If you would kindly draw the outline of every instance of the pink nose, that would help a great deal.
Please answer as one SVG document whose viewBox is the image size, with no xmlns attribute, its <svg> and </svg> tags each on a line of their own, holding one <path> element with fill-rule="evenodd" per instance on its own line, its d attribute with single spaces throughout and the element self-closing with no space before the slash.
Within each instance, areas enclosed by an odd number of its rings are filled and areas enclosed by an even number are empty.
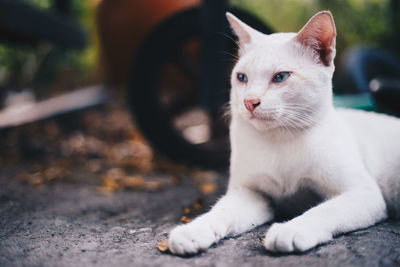
<svg viewBox="0 0 400 267">
<path fill-rule="evenodd" d="M 261 102 L 260 101 L 259 99 L 246 99 L 245 98 L 244 103 L 247 109 L 251 112 L 253 112 L 257 106 L 259 106 Z"/>
</svg>

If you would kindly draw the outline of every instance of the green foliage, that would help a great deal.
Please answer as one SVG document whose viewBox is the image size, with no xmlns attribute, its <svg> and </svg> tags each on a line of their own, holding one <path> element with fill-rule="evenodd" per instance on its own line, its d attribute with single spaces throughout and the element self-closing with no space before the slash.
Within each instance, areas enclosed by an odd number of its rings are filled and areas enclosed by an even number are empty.
<svg viewBox="0 0 400 267">
<path fill-rule="evenodd" d="M 96 60 L 96 47 L 93 41 L 94 37 L 89 34 L 89 46 L 83 51 L 66 51 L 46 43 L 40 43 L 34 46 L 18 46 L 2 43 L 0 43 L 0 85 L 5 83 L 8 87 L 17 88 L 28 86 L 39 87 L 45 86 L 44 80 L 50 83 L 56 79 L 58 74 L 66 70 L 69 71 L 73 70 L 76 74 L 82 76 L 86 75 L 89 76 L 94 72 Z M 94 5 L 89 4 L 90 1 L 72 0 L 72 13 L 74 17 L 87 33 L 95 33 L 93 19 Z M 28 2 L 46 11 L 51 12 L 53 0 L 28 0 Z"/>
<path fill-rule="evenodd" d="M 231 0 L 230 3 L 243 9 L 246 10 L 255 15 L 269 25 L 275 30 L 280 32 L 297 31 L 299 27 L 304 19 L 310 16 L 311 12 L 309 7 L 304 1 L 298 0 Z"/>
<path fill-rule="evenodd" d="M 0 45 L 0 84 L 5 82 L 7 80 L 11 80 L 14 73 L 18 76 L 22 76 L 22 67 L 28 59 L 31 54 L 19 49 L 16 49 L 13 47 L 5 45 Z"/>
<path fill-rule="evenodd" d="M 29 0 L 30 3 L 41 8 L 45 8 L 46 9 L 50 7 L 52 3 L 52 0 Z"/>
<path fill-rule="evenodd" d="M 331 10 L 335 17 L 336 24 L 338 31 L 338 49 L 361 43 L 377 46 L 383 46 L 386 44 L 382 41 L 389 33 L 390 28 L 387 10 L 388 1 L 382 0 L 371 0 L 367 1 L 355 0 L 344 0 L 338 1 L 318 0 L 320 8 Z"/>
<path fill-rule="evenodd" d="M 297 32 L 307 21 L 312 15 L 321 10 L 329 10 L 333 13 L 338 33 L 337 41 L 338 51 L 343 51 L 344 48 L 361 43 L 378 46 L 385 46 L 385 38 L 390 34 L 388 0 L 267 0 L 232 0 L 231 3 L 249 11 L 256 15 L 265 22 L 270 25 L 277 31 L 284 31 Z"/>
</svg>

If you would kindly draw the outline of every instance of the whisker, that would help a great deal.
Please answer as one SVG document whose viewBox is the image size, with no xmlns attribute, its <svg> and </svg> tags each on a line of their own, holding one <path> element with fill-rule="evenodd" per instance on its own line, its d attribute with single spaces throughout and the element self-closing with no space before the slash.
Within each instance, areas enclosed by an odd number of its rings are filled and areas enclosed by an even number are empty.
<svg viewBox="0 0 400 267">
<path fill-rule="evenodd" d="M 231 56 L 237 60 L 239 60 L 239 57 L 238 56 L 225 51 L 220 51 L 220 53 L 225 54 Z"/>
<path fill-rule="evenodd" d="M 306 114 L 292 113 L 287 113 L 285 114 L 290 115 L 292 116 L 287 116 L 287 118 L 301 122 L 303 122 L 309 124 L 316 124 L 319 122 L 316 119 Z"/>
<path fill-rule="evenodd" d="M 241 49 L 241 47 L 239 43 L 240 42 L 238 42 L 230 36 L 222 32 L 218 32 L 216 33 L 220 34 L 225 37 L 232 41 L 236 44 L 237 48 Z"/>
</svg>

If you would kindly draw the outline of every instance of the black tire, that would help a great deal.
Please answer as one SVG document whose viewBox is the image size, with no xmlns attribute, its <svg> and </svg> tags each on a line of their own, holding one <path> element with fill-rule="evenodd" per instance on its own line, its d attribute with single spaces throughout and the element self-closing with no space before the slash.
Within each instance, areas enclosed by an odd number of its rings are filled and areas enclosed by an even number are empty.
<svg viewBox="0 0 400 267">
<path fill-rule="evenodd" d="M 162 154 L 173 160 L 182 162 L 194 166 L 210 168 L 223 168 L 228 165 L 229 157 L 229 142 L 226 134 L 223 142 L 211 142 L 203 144 L 194 144 L 185 139 L 182 134 L 174 127 L 171 114 L 161 103 L 160 96 L 163 68 L 184 43 L 194 39 L 200 39 L 201 33 L 200 14 L 200 8 L 194 8 L 180 12 L 165 20 L 154 29 L 143 42 L 134 60 L 128 90 L 128 101 L 137 123 L 154 147 Z M 238 17 L 255 28 L 270 34 L 271 30 L 249 14 L 240 10 L 231 11 Z M 235 54 L 235 46 L 233 41 L 228 53 Z M 192 105 L 191 100 L 185 104 Z M 228 87 L 223 89 L 227 91 Z"/>
</svg>

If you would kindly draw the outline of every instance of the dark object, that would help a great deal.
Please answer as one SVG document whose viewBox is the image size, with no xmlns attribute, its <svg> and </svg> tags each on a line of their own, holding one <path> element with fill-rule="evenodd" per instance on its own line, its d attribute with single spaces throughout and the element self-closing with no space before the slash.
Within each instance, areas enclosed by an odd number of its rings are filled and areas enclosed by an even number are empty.
<svg viewBox="0 0 400 267">
<path fill-rule="evenodd" d="M 72 9 L 71 2 L 70 0 L 53 0 L 53 4 L 54 8 L 55 11 L 61 14 L 69 15 L 70 14 Z"/>
<path fill-rule="evenodd" d="M 400 63 L 394 55 L 387 51 L 381 49 L 364 47 L 353 47 L 344 54 L 343 65 L 335 80 L 335 93 L 340 93 L 334 97 L 340 100 L 350 100 L 350 98 L 361 100 L 356 103 L 360 107 L 395 116 L 400 116 Z M 373 101 L 369 105 L 367 102 L 367 96 Z M 365 105 L 360 105 L 361 101 Z"/>
<path fill-rule="evenodd" d="M 355 47 L 344 53 L 343 58 L 343 62 L 340 73 L 339 72 L 335 80 L 335 93 L 344 94 L 364 93 L 369 92 L 369 84 L 372 79 L 379 77 L 400 77 L 400 64 L 394 55 L 381 49 L 362 47 Z"/>
<path fill-rule="evenodd" d="M 221 88 L 226 88 L 226 71 L 229 67 L 230 62 L 223 60 L 218 60 L 221 56 L 221 51 L 226 51 L 229 46 L 229 52 L 235 52 L 231 49 L 230 45 L 232 41 L 227 38 L 226 39 L 215 33 L 222 33 L 227 34 L 233 38 L 232 34 L 230 33 L 225 14 L 226 10 L 228 10 L 228 1 L 203 0 L 201 11 L 201 34 L 204 41 L 202 47 L 202 67 L 201 72 L 203 77 L 201 81 L 202 90 L 200 90 L 202 101 L 211 113 L 217 115 L 220 108 L 227 101 L 225 94 L 221 93 Z"/>
<path fill-rule="evenodd" d="M 379 78 L 373 79 L 370 83 L 371 94 L 372 94 L 375 103 L 375 107 L 376 111 L 396 116 L 400 116 L 400 76 L 393 78 Z"/>
<path fill-rule="evenodd" d="M 39 41 L 45 41 L 67 48 L 73 48 L 80 49 L 84 48 L 87 42 L 85 33 L 68 15 L 70 8 L 69 1 L 64 0 L 62 1 L 58 0 L 55 7 L 60 9 L 58 13 L 54 13 L 40 9 L 21 0 L 0 0 L 0 42 L 4 42 L 16 44 L 34 44 Z"/>
<path fill-rule="evenodd" d="M 193 8 L 176 14 L 164 21 L 150 33 L 141 46 L 134 61 L 129 88 L 129 103 L 132 110 L 140 127 L 158 151 L 172 159 L 203 167 L 220 168 L 228 165 L 229 151 L 229 142 L 227 136 L 227 125 L 221 122 L 221 107 L 228 102 L 229 92 L 229 64 L 221 61 L 228 57 L 222 52 L 232 55 L 236 53 L 236 44 L 232 41 L 235 37 L 231 33 L 223 12 L 214 10 L 210 12 L 209 16 L 221 16 L 219 23 L 223 23 L 222 26 L 202 25 L 204 12 L 201 8 Z M 206 142 L 199 144 L 191 142 L 184 138 L 183 134 L 174 124 L 174 117 L 195 106 L 200 106 L 208 112 L 210 121 L 211 138 Z M 177 69 L 192 82 L 172 97 L 173 101 L 163 104 L 164 94 L 165 71 L 172 68 Z M 247 23 L 266 33 L 271 33 L 271 30 L 249 14 L 240 10 L 233 9 L 232 12 Z M 194 55 L 190 52 L 184 53 L 186 45 L 190 45 L 194 42 L 203 44 L 204 54 L 195 52 L 200 59 L 197 62 L 189 59 Z M 207 43 L 208 41 L 215 45 L 214 50 Z M 203 35 L 205 29 L 209 34 Z M 205 87 L 196 88 L 200 84 Z M 213 18 L 208 18 L 213 22 Z"/>
</svg>

